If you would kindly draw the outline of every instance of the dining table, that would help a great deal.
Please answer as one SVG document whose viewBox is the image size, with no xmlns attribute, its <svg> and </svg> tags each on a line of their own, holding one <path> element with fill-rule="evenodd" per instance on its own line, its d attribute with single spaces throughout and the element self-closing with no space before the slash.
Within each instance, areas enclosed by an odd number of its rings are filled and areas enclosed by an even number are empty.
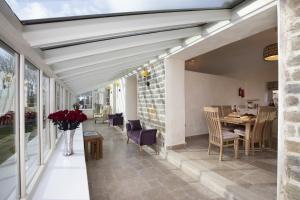
<svg viewBox="0 0 300 200">
<path fill-rule="evenodd" d="M 245 126 L 245 155 L 247 156 L 249 155 L 250 147 L 251 130 L 251 129 L 255 122 L 256 117 L 244 117 L 228 116 L 224 116 L 226 117 L 221 117 L 220 120 L 222 123 L 238 125 L 243 126 Z"/>
</svg>

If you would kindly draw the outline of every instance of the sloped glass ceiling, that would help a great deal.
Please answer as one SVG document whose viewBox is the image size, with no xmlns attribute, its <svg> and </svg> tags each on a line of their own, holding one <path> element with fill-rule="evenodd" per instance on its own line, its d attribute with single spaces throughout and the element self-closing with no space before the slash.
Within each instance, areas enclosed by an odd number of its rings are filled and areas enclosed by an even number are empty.
<svg viewBox="0 0 300 200">
<path fill-rule="evenodd" d="M 244 0 L 5 0 L 21 22 L 25 21 L 47 19 L 71 17 L 80 17 L 95 15 L 95 17 L 103 15 L 128 14 L 138 12 L 156 12 L 161 11 L 205 9 L 218 9 L 231 8 L 243 1 Z"/>
</svg>

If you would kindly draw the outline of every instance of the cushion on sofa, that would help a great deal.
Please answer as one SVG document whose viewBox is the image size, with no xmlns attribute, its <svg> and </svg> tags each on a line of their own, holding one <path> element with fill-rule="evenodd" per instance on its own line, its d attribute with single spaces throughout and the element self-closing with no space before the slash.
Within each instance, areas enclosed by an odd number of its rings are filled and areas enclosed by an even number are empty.
<svg viewBox="0 0 300 200">
<path fill-rule="evenodd" d="M 133 131 L 137 130 L 141 130 L 142 128 L 140 122 L 140 120 L 128 120 L 131 127 L 132 132 Z"/>
<path fill-rule="evenodd" d="M 118 117 L 122 117 L 122 113 L 116 113 L 115 116 Z"/>
</svg>

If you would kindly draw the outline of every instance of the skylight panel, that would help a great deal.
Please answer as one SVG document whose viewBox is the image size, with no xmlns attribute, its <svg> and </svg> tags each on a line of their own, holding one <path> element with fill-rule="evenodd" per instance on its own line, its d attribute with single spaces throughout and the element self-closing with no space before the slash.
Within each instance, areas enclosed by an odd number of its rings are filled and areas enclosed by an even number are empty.
<svg viewBox="0 0 300 200">
<path fill-rule="evenodd" d="M 122 15 L 158 12 L 165 12 L 187 10 L 222 9 L 231 8 L 244 0 L 162 0 L 110 0 L 40 0 L 6 0 L 7 3 L 21 22 L 22 21 L 53 19 L 79 17 L 94 17 Z"/>
</svg>

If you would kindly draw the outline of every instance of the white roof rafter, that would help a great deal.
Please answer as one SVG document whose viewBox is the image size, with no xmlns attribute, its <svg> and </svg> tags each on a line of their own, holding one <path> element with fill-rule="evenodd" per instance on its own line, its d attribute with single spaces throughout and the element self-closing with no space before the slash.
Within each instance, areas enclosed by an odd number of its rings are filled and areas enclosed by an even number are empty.
<svg viewBox="0 0 300 200">
<path fill-rule="evenodd" d="M 168 41 L 152 44 L 129 48 L 110 52 L 101 54 L 97 54 L 92 56 L 83 57 L 62 62 L 52 65 L 52 69 L 53 67 L 55 74 L 70 71 L 76 69 L 87 67 L 91 65 L 99 64 L 104 63 L 115 60 L 130 57 L 137 56 L 141 54 L 150 53 L 156 51 L 164 50 L 180 44 L 181 44 L 181 40 L 170 40 L 172 41 Z"/>
<path fill-rule="evenodd" d="M 134 16 L 125 16 L 105 18 L 101 18 L 80 20 L 61 22 L 50 23 L 31 25 L 25 26 L 23 35 L 32 47 L 39 48 L 43 48 L 75 43 L 86 41 L 96 40 L 122 36 L 130 34 L 142 34 L 148 32 L 152 32 L 171 29 L 169 28 L 179 28 L 188 25 L 194 25 L 213 22 L 223 20 L 227 20 L 231 18 L 231 14 L 230 9 L 223 9 L 218 10 L 189 11 L 185 12 L 161 13 Z"/>
</svg>

